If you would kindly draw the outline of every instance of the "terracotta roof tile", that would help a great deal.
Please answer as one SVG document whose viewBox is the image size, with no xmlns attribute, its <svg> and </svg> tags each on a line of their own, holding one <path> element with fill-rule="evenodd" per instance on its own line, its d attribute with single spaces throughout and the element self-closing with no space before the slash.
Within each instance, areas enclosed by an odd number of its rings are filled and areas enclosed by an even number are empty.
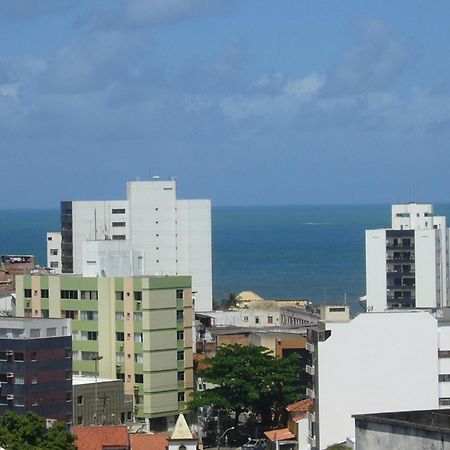
<svg viewBox="0 0 450 450">
<path fill-rule="evenodd" d="M 118 448 L 129 449 L 130 447 L 127 426 L 117 425 L 119 426 L 77 426 L 73 428 L 73 433 L 77 438 L 75 442 L 78 450 L 103 450 L 104 447 L 113 446 Z"/>
<path fill-rule="evenodd" d="M 131 447 L 132 450 L 165 450 L 167 449 L 169 434 L 167 433 L 158 433 L 156 434 L 134 434 L 130 435 Z"/>
<path fill-rule="evenodd" d="M 294 403 L 287 406 L 286 410 L 290 412 L 305 412 L 310 411 L 314 408 L 313 407 L 314 404 L 312 399 L 306 399 Z"/>
<path fill-rule="evenodd" d="M 282 440 L 289 440 L 294 439 L 297 437 L 295 435 L 290 432 L 288 428 L 282 428 L 284 429 L 279 429 L 275 430 L 265 431 L 264 434 L 269 440 L 273 442 L 277 440 L 281 441 Z"/>
</svg>

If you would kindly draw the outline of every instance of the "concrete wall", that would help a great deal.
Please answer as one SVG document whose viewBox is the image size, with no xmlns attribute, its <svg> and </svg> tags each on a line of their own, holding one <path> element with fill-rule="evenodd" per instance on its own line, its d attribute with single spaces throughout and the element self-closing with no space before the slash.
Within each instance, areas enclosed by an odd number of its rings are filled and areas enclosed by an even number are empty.
<svg viewBox="0 0 450 450">
<path fill-rule="evenodd" d="M 439 248 L 436 244 L 436 230 L 433 229 L 415 230 L 415 269 L 416 273 L 415 277 L 416 289 L 416 307 L 435 307 L 440 306 L 440 257 Z M 437 278 L 439 275 L 439 282 Z"/>
<path fill-rule="evenodd" d="M 386 312 L 361 314 L 349 323 L 326 324 L 332 335 L 325 341 L 318 343 L 318 374 L 319 392 L 315 407 L 319 409 L 319 421 L 320 449 L 336 443 L 345 441 L 346 437 L 354 435 L 354 422 L 351 416 L 355 414 L 421 409 L 434 409 L 438 407 L 438 363 L 436 355 L 437 332 L 437 320 L 428 312 Z"/>
<path fill-rule="evenodd" d="M 386 230 L 382 229 L 376 230 L 366 230 L 366 281 L 367 303 L 367 311 L 380 312 L 385 310 L 387 306 L 387 302 L 386 298 L 387 294 L 386 263 Z"/>
<path fill-rule="evenodd" d="M 356 450 L 377 450 L 384 449 L 407 450 L 424 450 L 422 449 L 450 450 L 450 436 L 446 434 L 436 433 L 429 431 L 395 425 L 370 422 L 360 419 L 356 419 Z"/>
</svg>

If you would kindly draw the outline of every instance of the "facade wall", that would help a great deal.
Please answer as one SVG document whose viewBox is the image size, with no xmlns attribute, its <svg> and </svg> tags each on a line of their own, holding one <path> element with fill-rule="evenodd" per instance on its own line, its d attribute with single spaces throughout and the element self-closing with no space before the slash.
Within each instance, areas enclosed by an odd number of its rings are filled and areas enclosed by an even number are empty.
<svg viewBox="0 0 450 450">
<path fill-rule="evenodd" d="M 386 230 L 366 230 L 366 287 L 368 311 L 381 312 L 385 310 L 387 306 L 386 301 L 387 284 L 386 277 L 387 268 L 386 263 Z"/>
<path fill-rule="evenodd" d="M 446 217 L 434 216 L 432 205 L 422 204 L 392 205 L 392 229 L 366 230 L 366 272 L 367 310 L 378 312 L 387 308 L 414 307 L 447 307 L 449 290 L 449 244 L 448 239 L 449 231 L 446 227 Z M 385 242 L 383 246 L 383 234 Z"/>
<path fill-rule="evenodd" d="M 132 420 L 133 414 L 133 398 L 124 394 L 123 384 L 123 380 L 108 380 L 98 379 L 97 388 L 93 379 L 83 382 L 82 377 L 75 377 L 73 388 L 73 425 L 93 425 L 97 423 L 101 425 L 118 425 Z M 97 391 L 97 405 L 95 401 L 95 394 Z"/>
<path fill-rule="evenodd" d="M 351 416 L 355 414 L 437 408 L 439 395 L 438 376 L 438 362 L 436 357 L 437 329 L 437 320 L 428 312 L 385 312 L 381 313 L 361 314 L 349 323 L 325 324 L 332 334 L 323 342 L 318 342 L 315 365 L 317 389 L 315 424 L 321 449 L 338 442 L 344 442 L 346 437 L 354 435 L 354 422 Z"/>
<path fill-rule="evenodd" d="M 61 273 L 61 232 L 47 232 L 47 266 L 51 268 L 55 273 Z"/>
<path fill-rule="evenodd" d="M 113 201 L 78 201 L 61 203 L 63 272 L 97 276 L 186 275 L 192 276 L 195 295 L 195 307 L 197 311 L 212 311 L 211 210 L 210 200 L 176 200 L 176 181 L 130 181 L 127 185 L 127 200 Z"/>
<path fill-rule="evenodd" d="M 164 417 L 176 414 L 181 411 L 192 390 L 192 297 L 190 277 L 172 277 L 92 278 L 73 276 L 25 276 L 20 279 L 22 289 L 17 291 L 18 313 L 24 315 L 30 314 L 72 318 L 73 342 L 73 367 L 75 373 L 94 376 L 96 367 L 91 357 L 99 354 L 103 357 L 98 363 L 99 376 L 106 378 L 120 378 L 124 381 L 125 393 L 134 396 L 135 402 L 134 414 L 138 417 Z M 24 292 L 33 284 L 37 285 L 37 293 L 46 285 L 49 299 L 39 298 L 35 309 L 30 310 Z M 160 385 L 161 375 L 164 375 L 164 384 Z M 63 298 L 69 296 L 77 298 Z"/>
<path fill-rule="evenodd" d="M 12 328 L 10 319 L 0 320 L 0 415 L 9 410 L 22 414 L 28 411 L 32 411 L 44 417 L 56 419 L 69 423 L 72 419 L 72 378 L 71 341 L 70 330 L 66 321 L 37 320 L 24 322 L 22 327 L 17 320 Z M 65 329 L 64 333 L 60 332 L 62 325 Z"/>
</svg>

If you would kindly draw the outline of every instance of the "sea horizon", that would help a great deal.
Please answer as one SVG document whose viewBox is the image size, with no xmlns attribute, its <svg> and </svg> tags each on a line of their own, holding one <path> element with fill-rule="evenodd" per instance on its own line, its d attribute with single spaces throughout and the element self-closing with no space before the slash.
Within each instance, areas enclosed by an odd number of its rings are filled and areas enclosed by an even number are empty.
<svg viewBox="0 0 450 450">
<path fill-rule="evenodd" d="M 358 305 L 358 298 L 365 294 L 365 229 L 390 227 L 390 204 L 337 205 L 288 205 L 212 206 L 212 215 L 213 297 L 218 300 L 225 298 L 230 294 L 250 290 L 267 299 L 306 299 L 316 303 L 347 303 L 355 310 L 361 310 Z M 46 232 L 59 230 L 59 208 L 31 208 L 11 209 L 0 209 L 0 254 L 35 254 L 39 265 L 46 265 Z M 435 203 L 434 214 L 450 217 L 450 203 Z"/>
</svg>

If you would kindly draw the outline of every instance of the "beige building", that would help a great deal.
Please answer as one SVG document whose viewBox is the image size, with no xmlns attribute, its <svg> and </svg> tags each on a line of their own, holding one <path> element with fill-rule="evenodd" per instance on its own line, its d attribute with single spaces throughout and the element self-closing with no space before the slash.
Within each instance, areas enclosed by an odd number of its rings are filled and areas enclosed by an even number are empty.
<svg viewBox="0 0 450 450">
<path fill-rule="evenodd" d="M 63 275 L 35 276 L 26 275 L 17 277 L 17 317 L 52 317 L 72 319 L 73 341 L 73 374 L 93 376 L 97 373 L 99 377 L 124 380 L 124 394 L 132 395 L 134 400 L 134 417 L 154 419 L 154 423 L 176 416 L 183 410 L 192 390 L 193 383 L 192 344 L 192 297 L 191 278 L 187 276 L 151 276 L 116 278 Z"/>
</svg>

